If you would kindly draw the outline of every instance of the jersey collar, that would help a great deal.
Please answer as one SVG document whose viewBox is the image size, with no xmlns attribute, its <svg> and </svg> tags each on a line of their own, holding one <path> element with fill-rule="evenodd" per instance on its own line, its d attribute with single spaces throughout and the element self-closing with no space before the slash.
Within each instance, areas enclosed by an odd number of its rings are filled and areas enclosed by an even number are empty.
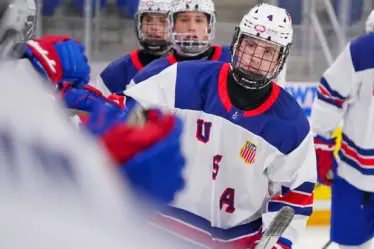
<svg viewBox="0 0 374 249">
<path fill-rule="evenodd" d="M 211 59 L 209 60 L 213 61 L 217 61 L 221 57 L 222 51 L 222 46 L 212 46 L 214 49 L 213 55 Z M 179 62 L 176 57 L 175 57 L 173 53 L 170 53 L 167 57 L 167 59 L 171 65 L 172 65 Z"/>
<path fill-rule="evenodd" d="M 229 97 L 227 89 L 227 79 L 230 68 L 230 64 L 229 63 L 225 63 L 222 67 L 219 74 L 218 85 L 218 91 L 219 97 L 227 112 L 231 112 L 230 111 L 233 107 L 233 105 Z M 280 88 L 276 83 L 272 82 L 272 91 L 270 95 L 266 101 L 256 108 L 252 110 L 247 111 L 243 111 L 243 116 L 245 117 L 256 116 L 261 114 L 268 110 L 276 101 L 278 97 L 280 92 Z"/>
<path fill-rule="evenodd" d="M 130 53 L 130 57 L 135 67 L 138 71 L 142 70 L 144 67 L 140 61 L 139 56 L 139 49 L 137 49 L 135 50 Z"/>
</svg>

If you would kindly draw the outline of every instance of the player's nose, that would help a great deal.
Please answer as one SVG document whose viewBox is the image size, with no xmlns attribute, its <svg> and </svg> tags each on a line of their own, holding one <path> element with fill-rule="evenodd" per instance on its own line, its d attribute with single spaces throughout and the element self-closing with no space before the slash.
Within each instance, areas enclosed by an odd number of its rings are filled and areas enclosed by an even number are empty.
<svg viewBox="0 0 374 249">
<path fill-rule="evenodd" d="M 195 22 L 191 21 L 188 23 L 188 31 L 191 32 L 196 32 L 196 26 Z"/>
<path fill-rule="evenodd" d="M 159 25 L 155 24 L 151 25 L 151 31 L 152 31 L 154 32 L 159 31 Z"/>
<path fill-rule="evenodd" d="M 264 57 L 264 53 L 265 51 L 263 47 L 257 45 L 254 51 L 254 57 L 259 58 L 257 59 L 262 59 Z"/>
</svg>

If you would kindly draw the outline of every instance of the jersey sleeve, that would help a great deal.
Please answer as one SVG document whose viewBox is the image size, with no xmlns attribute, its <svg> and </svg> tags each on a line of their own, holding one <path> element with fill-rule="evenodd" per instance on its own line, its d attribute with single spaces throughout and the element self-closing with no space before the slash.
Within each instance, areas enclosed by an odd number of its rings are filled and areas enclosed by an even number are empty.
<svg viewBox="0 0 374 249">
<path fill-rule="evenodd" d="M 350 43 L 327 70 L 321 79 L 317 91 L 317 98 L 313 105 L 311 119 L 313 132 L 324 137 L 329 138 L 342 121 L 345 111 L 350 102 L 354 100 L 356 92 L 359 86 L 359 78 L 357 75 L 357 69 L 355 62 L 362 59 L 359 57 L 366 56 L 359 50 L 363 50 L 358 46 L 362 46 L 361 41 L 357 40 Z"/>
<path fill-rule="evenodd" d="M 129 84 L 131 79 L 137 72 L 132 63 L 129 55 L 118 59 L 107 66 L 97 77 L 95 82 L 89 83 L 94 87 L 102 92 L 104 96 L 108 96 L 113 93 L 122 93 L 126 89 L 126 85 Z"/>
<path fill-rule="evenodd" d="M 266 212 L 262 214 L 264 230 L 266 230 L 277 213 L 282 207 L 287 206 L 291 207 L 294 211 L 295 215 L 291 223 L 278 242 L 292 249 L 292 244 L 296 242 L 299 238 L 301 233 L 305 230 L 307 220 L 312 213 L 313 199 L 313 193 L 316 180 L 316 158 L 312 135 L 310 131 L 295 149 L 286 155 L 282 154 L 277 156 L 271 165 L 267 169 L 267 175 L 270 181 L 269 190 L 271 197 L 267 204 Z"/>
<path fill-rule="evenodd" d="M 131 85 L 136 84 L 137 84 L 146 80 L 153 76 L 158 74 L 165 69 L 170 66 L 170 64 L 166 58 L 161 58 L 152 62 L 146 66 L 140 71 L 135 75 L 131 82 Z"/>
<path fill-rule="evenodd" d="M 170 66 L 158 74 L 128 89 L 124 93 L 125 95 L 133 99 L 146 109 L 156 107 L 170 109 L 174 108 L 196 110 L 200 110 L 204 104 L 204 90 L 211 81 L 211 77 L 219 70 L 212 71 L 213 65 L 206 63 L 200 63 L 195 66 L 196 62 L 181 62 Z"/>
<path fill-rule="evenodd" d="M 173 65 L 165 70 L 159 74 L 152 77 L 144 81 L 140 84 L 135 85 L 128 89 L 124 91 L 125 95 L 133 99 L 146 109 L 155 107 L 168 108 L 173 108 L 175 105 L 175 90 L 177 82 L 177 65 Z"/>
</svg>

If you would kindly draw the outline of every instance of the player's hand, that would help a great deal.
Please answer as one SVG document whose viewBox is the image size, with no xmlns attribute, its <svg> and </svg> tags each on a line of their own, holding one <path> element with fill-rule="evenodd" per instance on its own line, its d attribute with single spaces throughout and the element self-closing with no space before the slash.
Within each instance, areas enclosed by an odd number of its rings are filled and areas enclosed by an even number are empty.
<svg viewBox="0 0 374 249">
<path fill-rule="evenodd" d="M 120 107 L 125 108 L 125 104 L 126 98 L 125 96 L 116 94 L 112 94 L 107 97 L 107 99 L 112 101 L 118 104 Z"/>
<path fill-rule="evenodd" d="M 336 138 L 331 138 L 327 139 L 321 136 L 314 136 L 314 141 L 317 159 L 317 164 L 318 182 L 322 184 L 328 185 L 332 185 L 333 178 L 337 165 L 336 158 L 335 160 L 334 152 L 336 145 Z"/>
<path fill-rule="evenodd" d="M 101 136 L 104 134 L 114 126 L 120 124 L 125 124 L 128 117 L 130 113 L 128 110 L 121 108 L 115 103 L 112 104 L 108 102 L 109 103 L 100 103 L 96 106 L 94 108 L 88 115 L 86 122 L 84 122 L 85 126 L 93 135 L 97 136 Z"/>
<path fill-rule="evenodd" d="M 256 249 L 256 247 L 259 242 L 261 238 L 263 233 L 260 233 L 254 236 L 254 237 L 249 244 L 250 245 L 246 248 L 249 249 Z M 275 247 L 274 245 L 272 249 L 291 249 L 291 247 L 284 245 L 279 241 L 275 244 L 277 245 Z"/>
<path fill-rule="evenodd" d="M 49 78 L 55 85 L 64 81 L 72 83 L 75 86 L 82 86 L 88 83 L 89 79 L 90 70 L 87 59 L 84 53 L 84 46 L 67 36 L 45 36 L 40 39 L 35 39 L 27 41 L 27 48 L 25 54 L 39 71 Z"/>
<path fill-rule="evenodd" d="M 150 199 L 159 203 L 167 203 L 173 200 L 177 191 L 183 188 L 184 182 L 182 175 L 182 171 L 185 161 L 181 151 L 181 138 L 182 124 L 180 120 L 170 115 L 162 115 L 158 112 L 153 110 L 145 113 L 145 119 L 135 118 L 129 113 L 118 118 L 113 118 L 114 122 L 111 122 L 111 127 L 101 135 L 101 139 L 105 145 L 109 153 L 118 166 L 121 172 L 131 183 L 138 195 L 143 194 Z M 109 114 L 110 110 L 106 109 L 102 115 L 112 115 L 116 113 Z"/>
</svg>

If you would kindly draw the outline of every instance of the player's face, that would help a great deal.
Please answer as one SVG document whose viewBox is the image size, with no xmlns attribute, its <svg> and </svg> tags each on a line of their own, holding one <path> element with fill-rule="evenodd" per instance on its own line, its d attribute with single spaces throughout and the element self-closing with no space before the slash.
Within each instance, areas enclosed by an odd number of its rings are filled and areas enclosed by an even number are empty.
<svg viewBox="0 0 374 249">
<path fill-rule="evenodd" d="M 147 13 L 143 15 L 142 20 L 142 31 L 145 36 L 145 39 L 152 40 L 167 40 L 168 38 L 168 27 L 167 16 L 166 14 L 154 13 Z"/>
<path fill-rule="evenodd" d="M 280 46 L 273 43 L 262 40 L 252 37 L 248 36 L 244 36 L 239 43 L 236 51 L 237 61 L 237 66 L 247 71 L 269 77 L 271 76 L 279 64 L 280 60 Z"/>
<path fill-rule="evenodd" d="M 174 26 L 174 32 L 180 34 L 175 38 L 178 40 L 185 40 L 208 41 L 208 33 L 209 25 L 207 16 L 201 12 L 182 12 L 177 14 L 176 19 Z"/>
</svg>

